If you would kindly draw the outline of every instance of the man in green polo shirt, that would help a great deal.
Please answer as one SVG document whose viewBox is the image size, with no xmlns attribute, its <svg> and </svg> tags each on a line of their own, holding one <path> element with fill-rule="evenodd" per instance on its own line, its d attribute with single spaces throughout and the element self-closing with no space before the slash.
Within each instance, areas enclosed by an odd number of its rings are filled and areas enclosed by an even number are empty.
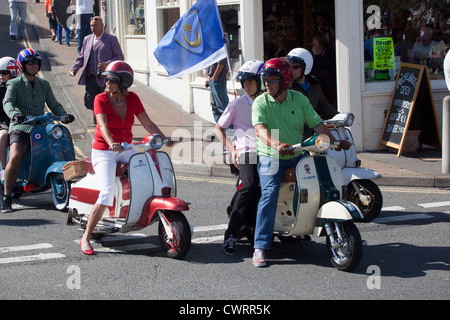
<svg viewBox="0 0 450 320">
<path fill-rule="evenodd" d="M 289 62 L 276 58 L 267 61 L 261 72 L 267 90 L 265 94 L 259 96 L 254 102 L 252 108 L 252 121 L 257 135 L 257 149 L 259 158 L 258 169 L 262 193 L 258 206 L 255 234 L 253 262 L 254 266 L 259 267 L 266 265 L 265 252 L 271 248 L 278 196 L 282 177 L 286 168 L 295 167 L 302 157 L 300 152 L 294 152 L 286 149 L 297 143 L 301 142 L 305 123 L 316 132 L 328 134 L 332 142 L 336 141 L 329 130 L 323 123 L 321 118 L 314 110 L 307 97 L 297 91 L 289 90 L 293 81 L 293 69 Z M 347 141 L 340 141 L 344 149 L 348 149 L 350 145 Z"/>
<path fill-rule="evenodd" d="M 67 114 L 63 107 L 56 99 L 48 82 L 44 79 L 37 77 L 39 71 L 41 66 L 41 59 L 39 54 L 36 50 L 30 49 L 24 49 L 19 54 L 17 60 L 19 70 L 24 73 L 21 76 L 9 81 L 7 85 L 7 91 L 3 103 L 5 112 L 11 119 L 9 131 L 10 146 L 9 149 L 9 159 L 5 169 L 4 178 L 4 195 L 2 199 L 2 212 L 7 213 L 12 211 L 11 204 L 11 194 L 17 179 L 21 161 L 30 143 L 30 133 L 35 125 L 34 121 L 30 123 L 23 123 L 27 120 L 27 115 L 33 116 L 44 115 L 45 104 L 57 116 L 67 116 L 63 123 L 69 123 L 73 121 L 74 117 Z"/>
</svg>

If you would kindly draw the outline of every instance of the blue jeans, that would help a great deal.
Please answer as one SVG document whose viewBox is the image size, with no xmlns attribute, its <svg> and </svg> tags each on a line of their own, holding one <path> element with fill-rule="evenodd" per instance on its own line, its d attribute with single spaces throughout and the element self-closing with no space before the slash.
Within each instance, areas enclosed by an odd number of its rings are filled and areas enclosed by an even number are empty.
<svg viewBox="0 0 450 320">
<path fill-rule="evenodd" d="M 65 43 L 68 44 L 69 44 L 70 40 L 70 30 L 68 27 L 58 24 L 57 30 L 58 42 L 60 45 L 62 42 L 62 31 L 64 28 L 65 32 Z"/>
<path fill-rule="evenodd" d="M 299 157 L 288 160 L 284 160 L 276 159 L 265 156 L 260 156 L 258 166 L 258 173 L 260 178 L 261 192 L 261 197 L 258 206 L 255 230 L 254 248 L 259 249 L 270 250 L 272 241 L 274 228 L 277 204 L 281 182 L 283 176 L 286 168 L 291 167 L 295 167 L 303 157 L 301 154 Z"/>
<path fill-rule="evenodd" d="M 78 46 L 77 50 L 79 54 L 82 48 L 84 37 L 92 33 L 90 26 L 90 19 L 95 15 L 92 13 L 89 14 L 83 14 L 77 15 L 77 17 L 79 29 L 77 29 L 78 41 Z"/>
<path fill-rule="evenodd" d="M 227 90 L 227 80 L 219 80 L 215 81 L 209 81 L 211 101 L 212 110 L 215 122 L 216 124 L 228 105 L 229 101 Z"/>
<path fill-rule="evenodd" d="M 10 35 L 13 35 L 19 38 L 19 39 L 24 37 L 25 26 L 27 17 L 27 3 L 25 2 L 10 2 L 9 5 L 11 18 L 10 25 Z M 18 20 L 19 23 L 17 23 L 17 18 Z"/>
</svg>

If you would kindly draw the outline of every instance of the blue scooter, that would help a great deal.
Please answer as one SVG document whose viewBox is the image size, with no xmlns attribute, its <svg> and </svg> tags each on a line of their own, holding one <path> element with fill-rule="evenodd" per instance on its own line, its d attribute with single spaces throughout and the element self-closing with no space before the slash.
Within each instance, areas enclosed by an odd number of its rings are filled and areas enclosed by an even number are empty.
<svg viewBox="0 0 450 320">
<path fill-rule="evenodd" d="M 19 169 L 19 173 L 14 190 L 16 198 L 24 192 L 40 192 L 48 190 L 51 186 L 52 192 L 52 199 L 56 209 L 60 211 L 66 211 L 69 199 L 70 191 L 70 184 L 64 178 L 62 168 L 67 162 L 75 160 L 75 155 L 73 143 L 71 135 L 68 129 L 61 124 L 54 123 L 54 121 L 63 121 L 67 116 L 56 116 L 49 112 L 41 116 L 27 116 L 27 120 L 25 124 L 35 120 L 37 124 L 30 133 L 31 144 L 24 155 Z M 4 182 L 2 179 L 1 183 L 3 186 Z"/>
</svg>

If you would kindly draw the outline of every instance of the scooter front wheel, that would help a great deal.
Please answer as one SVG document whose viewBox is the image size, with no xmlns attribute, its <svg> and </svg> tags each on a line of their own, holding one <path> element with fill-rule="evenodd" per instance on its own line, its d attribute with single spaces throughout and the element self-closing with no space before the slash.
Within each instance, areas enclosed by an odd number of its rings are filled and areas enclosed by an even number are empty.
<svg viewBox="0 0 450 320">
<path fill-rule="evenodd" d="M 360 262 L 362 255 L 362 240 L 358 229 L 352 221 L 346 221 L 344 222 L 334 222 L 327 223 L 326 227 L 327 231 L 326 244 L 332 264 L 339 270 L 344 271 L 352 271 Z"/>
<path fill-rule="evenodd" d="M 69 202 L 70 192 L 70 185 L 64 178 L 63 174 L 59 173 L 51 173 L 48 178 L 51 186 L 52 192 L 52 199 L 56 209 L 63 212 L 67 210 L 67 206 Z"/>
<path fill-rule="evenodd" d="M 159 241 L 161 246 L 166 252 L 168 257 L 176 259 L 182 259 L 189 251 L 191 244 L 191 232 L 189 224 L 183 213 L 172 211 L 163 211 L 160 216 L 160 220 L 158 228 Z"/>
</svg>

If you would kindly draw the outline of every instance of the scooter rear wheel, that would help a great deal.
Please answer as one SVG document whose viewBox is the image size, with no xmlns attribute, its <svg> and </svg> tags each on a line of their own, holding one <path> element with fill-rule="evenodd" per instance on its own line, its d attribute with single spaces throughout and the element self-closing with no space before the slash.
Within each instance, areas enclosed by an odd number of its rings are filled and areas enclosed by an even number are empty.
<svg viewBox="0 0 450 320">
<path fill-rule="evenodd" d="M 163 211 L 162 214 L 170 225 L 173 235 L 172 240 L 166 232 L 164 225 L 162 221 L 159 222 L 158 231 L 160 246 L 165 250 L 168 257 L 175 259 L 182 259 L 188 252 L 190 248 L 191 244 L 191 232 L 189 224 L 186 218 L 183 213 L 179 212 L 171 211 Z"/>
<path fill-rule="evenodd" d="M 358 194 L 351 183 L 349 183 L 348 188 L 348 200 L 352 202 L 358 206 L 361 211 L 363 215 L 363 219 L 358 220 L 358 222 L 369 222 L 375 219 L 380 213 L 382 209 L 383 201 L 382 193 L 377 185 L 373 181 L 369 180 L 357 180 L 356 182 L 360 188 L 360 192 L 369 199 L 369 203 L 366 205 L 361 202 Z"/>
</svg>

